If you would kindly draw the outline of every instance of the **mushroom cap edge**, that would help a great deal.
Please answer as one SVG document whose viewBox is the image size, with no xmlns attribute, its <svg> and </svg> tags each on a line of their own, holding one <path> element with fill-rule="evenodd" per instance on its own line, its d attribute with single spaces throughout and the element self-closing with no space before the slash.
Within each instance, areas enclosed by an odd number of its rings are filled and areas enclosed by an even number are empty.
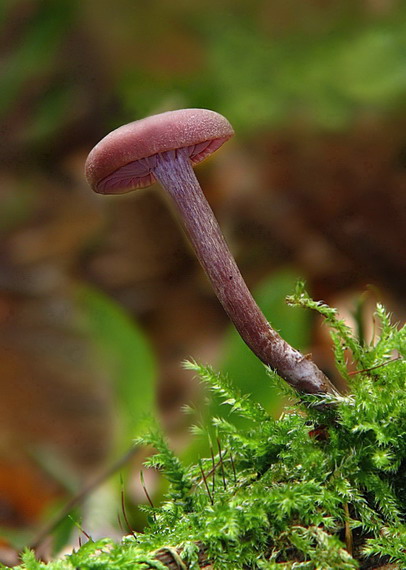
<svg viewBox="0 0 406 570">
<path fill-rule="evenodd" d="M 191 150 L 191 161 L 195 164 L 203 160 L 210 154 L 216 150 L 234 134 L 234 130 L 226 118 L 214 111 L 196 108 L 171 111 L 147 117 L 124 125 L 112 131 L 97 143 L 87 157 L 85 168 L 85 175 L 90 185 L 96 192 L 109 193 L 124 193 L 136 188 L 149 185 L 154 181 L 153 175 L 144 178 L 136 183 L 132 182 L 106 189 L 106 184 L 102 191 L 99 186 L 103 180 L 122 168 L 143 158 L 147 158 L 156 154 L 180 148 L 191 147 L 207 142 L 208 144 L 194 154 Z"/>
</svg>

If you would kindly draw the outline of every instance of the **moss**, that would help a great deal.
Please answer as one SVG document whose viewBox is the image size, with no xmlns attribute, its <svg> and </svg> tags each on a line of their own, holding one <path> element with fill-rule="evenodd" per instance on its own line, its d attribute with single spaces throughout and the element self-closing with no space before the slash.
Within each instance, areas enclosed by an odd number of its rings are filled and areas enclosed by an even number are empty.
<svg viewBox="0 0 406 570">
<path fill-rule="evenodd" d="M 323 315 L 332 331 L 338 367 L 350 383 L 351 392 L 344 396 L 307 396 L 288 408 L 276 421 L 256 402 L 237 392 L 228 378 L 196 363 L 188 364 L 235 412 L 246 419 L 245 428 L 238 428 L 229 420 L 219 417 L 213 418 L 211 427 L 200 427 L 194 431 L 209 436 L 214 427 L 218 444 L 216 452 L 192 465 L 184 466 L 169 448 L 159 429 L 153 427 L 139 442 L 155 447 L 157 453 L 148 460 L 148 465 L 162 470 L 169 482 L 169 491 L 164 504 L 157 508 L 147 507 L 151 522 L 144 533 L 124 538 L 119 545 L 109 540 L 86 544 L 75 553 L 48 566 L 37 562 L 31 553 L 26 553 L 21 569 L 53 568 L 57 569 L 74 568 L 167 568 L 156 556 L 157 549 L 174 546 L 188 568 L 199 568 L 202 553 L 218 569 L 271 569 L 372 568 L 385 563 L 392 563 L 399 568 L 406 568 L 406 402 L 404 357 L 406 341 L 405 328 L 399 329 L 391 324 L 390 317 L 381 306 L 377 307 L 376 318 L 380 323 L 380 338 L 372 344 L 359 343 L 332 308 L 313 302 L 300 286 L 289 302 L 316 310 Z M 363 371 L 351 376 L 347 373 L 345 357 L 349 348 L 357 369 Z M 270 372 L 270 378 L 285 390 L 276 376 Z"/>
</svg>

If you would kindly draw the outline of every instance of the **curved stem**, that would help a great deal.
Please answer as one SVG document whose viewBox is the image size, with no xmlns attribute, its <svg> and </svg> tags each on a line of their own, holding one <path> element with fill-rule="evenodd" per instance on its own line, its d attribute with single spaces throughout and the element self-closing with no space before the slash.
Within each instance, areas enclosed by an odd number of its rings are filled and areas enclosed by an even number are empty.
<svg viewBox="0 0 406 570">
<path fill-rule="evenodd" d="M 336 389 L 318 367 L 311 360 L 289 345 L 269 324 L 253 298 L 226 243 L 216 219 L 201 189 L 190 162 L 188 149 L 181 149 L 154 156 L 150 165 L 156 178 L 173 199 L 187 234 L 220 302 L 244 341 L 260 360 L 273 369 L 295 389 L 303 393 L 336 393 Z"/>
</svg>

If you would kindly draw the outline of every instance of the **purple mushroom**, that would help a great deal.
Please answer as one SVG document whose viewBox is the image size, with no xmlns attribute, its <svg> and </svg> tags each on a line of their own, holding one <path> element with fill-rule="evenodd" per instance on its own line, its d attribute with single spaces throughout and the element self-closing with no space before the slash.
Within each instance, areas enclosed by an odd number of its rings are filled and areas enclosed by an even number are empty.
<svg viewBox="0 0 406 570">
<path fill-rule="evenodd" d="M 103 194 L 120 194 L 158 182 L 171 197 L 176 207 L 185 230 L 221 304 L 243 339 L 260 360 L 274 370 L 300 393 L 337 393 L 335 388 L 314 362 L 289 345 L 270 325 L 254 300 L 238 268 L 221 232 L 220 228 L 195 176 L 192 166 L 200 162 L 216 150 L 235 133 L 225 117 L 213 111 L 202 109 L 185 109 L 160 114 L 133 122 L 114 130 L 99 142 L 90 153 L 86 162 L 86 176 L 91 187 L 97 192 Z"/>
</svg>

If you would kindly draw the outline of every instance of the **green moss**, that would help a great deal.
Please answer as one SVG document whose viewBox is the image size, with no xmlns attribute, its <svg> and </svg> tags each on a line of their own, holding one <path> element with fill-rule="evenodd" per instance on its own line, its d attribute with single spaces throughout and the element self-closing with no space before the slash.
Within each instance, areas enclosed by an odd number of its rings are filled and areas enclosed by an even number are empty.
<svg viewBox="0 0 406 570">
<path fill-rule="evenodd" d="M 157 451 L 147 464 L 163 471 L 170 483 L 166 503 L 157 508 L 147 507 L 151 522 L 143 534 L 127 537 L 120 544 L 104 541 L 87 544 L 62 561 L 53 563 L 50 568 L 112 569 L 162 567 L 153 557 L 154 550 L 169 546 L 178 547 L 183 558 L 192 568 L 198 568 L 198 545 L 202 545 L 216 569 L 279 569 L 360 568 L 391 562 L 406 568 L 406 403 L 404 354 L 406 342 L 405 330 L 394 326 L 381 306 L 377 307 L 376 316 L 381 328 L 379 339 L 371 345 L 360 344 L 332 308 L 313 302 L 300 286 L 289 302 L 316 310 L 324 316 L 332 332 L 338 367 L 351 384 L 351 392 L 346 396 L 307 397 L 289 408 L 278 420 L 273 419 L 260 404 L 237 392 L 228 378 L 196 363 L 186 364 L 215 391 L 234 412 L 248 420 L 249 427 L 242 429 L 222 417 L 213 418 L 212 426 L 201 426 L 194 431 L 213 439 L 213 427 L 217 441 L 213 455 L 186 467 L 171 451 L 158 428 L 151 429 L 139 442 L 155 447 Z M 350 377 L 346 370 L 345 351 L 349 348 L 359 373 Z M 21 568 L 33 570 L 47 567 L 35 561 L 31 553 L 26 553 Z M 285 390 L 276 376 L 270 372 L 271 380 Z"/>
</svg>

